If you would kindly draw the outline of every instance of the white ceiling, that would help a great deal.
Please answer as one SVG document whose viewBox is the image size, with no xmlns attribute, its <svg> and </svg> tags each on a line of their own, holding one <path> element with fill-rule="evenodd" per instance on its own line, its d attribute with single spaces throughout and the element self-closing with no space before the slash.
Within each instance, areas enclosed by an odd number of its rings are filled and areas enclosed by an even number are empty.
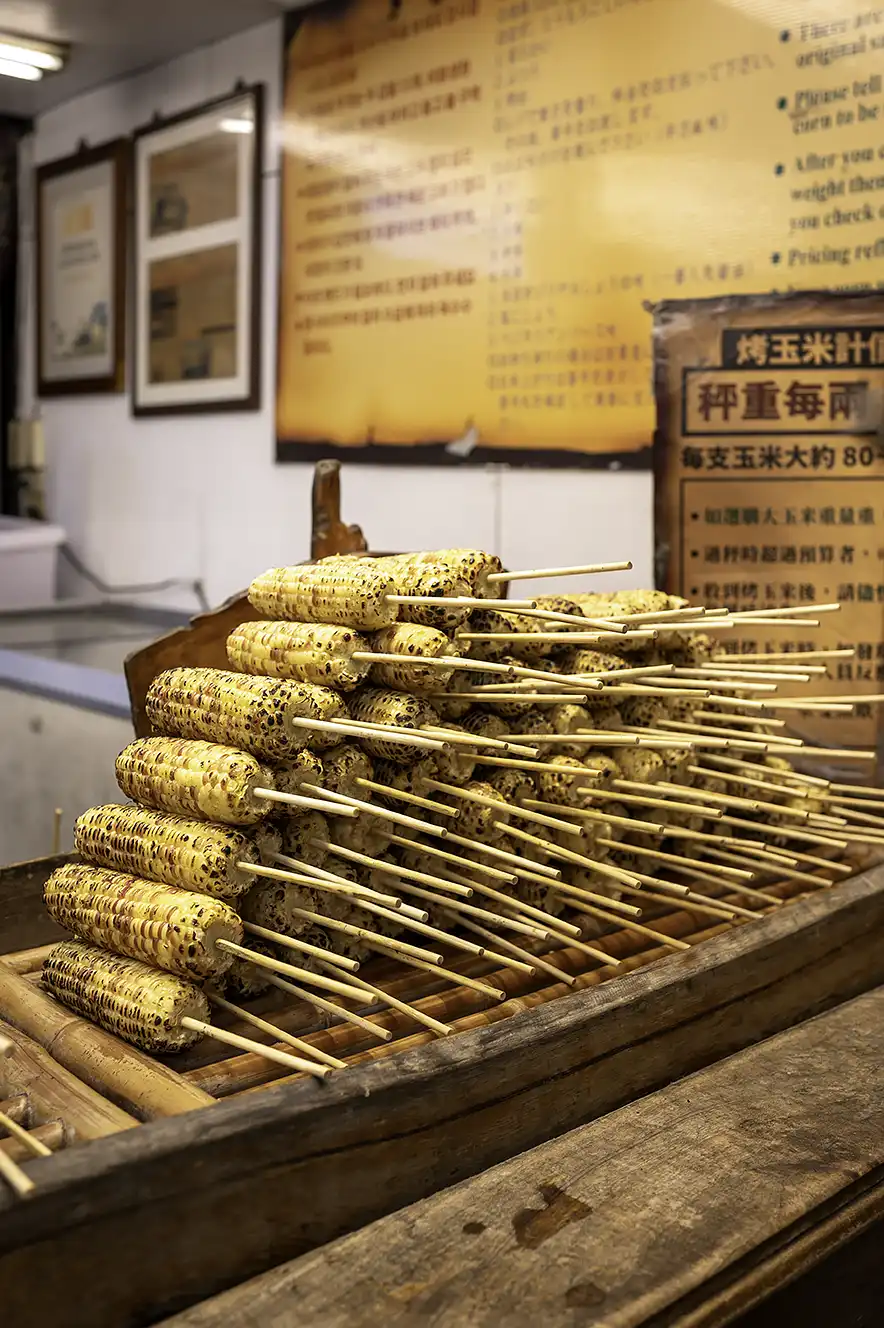
<svg viewBox="0 0 884 1328">
<path fill-rule="evenodd" d="M 70 59 L 62 72 L 47 75 L 37 84 L 0 76 L 0 114 L 34 116 L 98 85 L 160 63 L 278 16 L 284 9 L 299 7 L 296 0 L 0 0 L 0 30 L 72 45 Z"/>
</svg>

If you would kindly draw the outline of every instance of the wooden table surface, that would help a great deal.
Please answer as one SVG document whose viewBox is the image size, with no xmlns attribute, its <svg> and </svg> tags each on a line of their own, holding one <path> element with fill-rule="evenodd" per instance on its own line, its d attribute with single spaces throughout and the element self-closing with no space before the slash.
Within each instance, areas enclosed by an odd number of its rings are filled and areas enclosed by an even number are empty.
<svg viewBox="0 0 884 1328">
<path fill-rule="evenodd" d="M 776 1322 L 829 1327 L 881 1323 L 867 1305 L 884 1301 L 884 988 L 879 988 L 597 1120 L 275 1269 L 165 1322 L 165 1328 L 352 1328 L 430 1323 L 436 1328 L 568 1328 L 589 1323 L 614 1328 L 642 1325 L 712 1328 L 750 1311 L 745 1323 L 773 1322 L 764 1311 L 777 1303 Z M 841 1256 L 837 1277 L 824 1277 L 797 1317 L 781 1299 L 812 1281 L 807 1271 Z M 793 1284 L 765 1306 L 765 1297 L 789 1283 Z"/>
</svg>

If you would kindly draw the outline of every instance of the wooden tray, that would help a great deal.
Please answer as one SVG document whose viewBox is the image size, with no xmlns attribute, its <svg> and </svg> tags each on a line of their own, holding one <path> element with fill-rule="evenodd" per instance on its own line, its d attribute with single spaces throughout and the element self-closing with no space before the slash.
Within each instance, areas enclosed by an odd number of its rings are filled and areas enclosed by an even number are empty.
<svg viewBox="0 0 884 1328">
<path fill-rule="evenodd" d="M 674 957 L 628 932 L 613 932 L 597 943 L 625 960 L 620 970 L 603 968 L 573 947 L 547 957 L 577 975 L 576 990 L 552 982 L 547 973 L 527 983 L 509 970 L 499 976 L 512 996 L 498 1006 L 468 988 L 448 988 L 445 1010 L 459 1009 L 456 1037 L 436 1041 L 392 1014 L 378 1016 L 397 1036 L 381 1049 L 354 1042 L 344 1055 L 353 1065 L 323 1084 L 289 1076 L 253 1056 L 218 1057 L 207 1049 L 175 1071 L 109 1038 L 65 1015 L 66 1031 L 0 1029 L 17 1041 L 16 1053 L 2 1065 L 5 1097 L 28 1092 L 34 1125 L 60 1120 L 69 1146 L 26 1167 L 38 1187 L 27 1202 L 0 1192 L 0 1275 L 9 1322 L 116 1328 L 147 1323 L 496 1163 L 884 981 L 884 867 L 878 867 L 797 899 L 786 885 L 777 888 L 791 902 L 760 920 L 735 926 L 681 910 L 655 919 L 654 928 L 698 943 Z M 16 947 L 0 972 L 0 1014 L 14 1025 L 16 983 L 33 987 L 40 948 L 58 933 L 41 908 L 42 881 L 58 860 L 45 860 L 0 872 L 0 904 L 14 902 Z M 395 965 L 365 969 L 377 981 L 397 981 Z"/>
</svg>

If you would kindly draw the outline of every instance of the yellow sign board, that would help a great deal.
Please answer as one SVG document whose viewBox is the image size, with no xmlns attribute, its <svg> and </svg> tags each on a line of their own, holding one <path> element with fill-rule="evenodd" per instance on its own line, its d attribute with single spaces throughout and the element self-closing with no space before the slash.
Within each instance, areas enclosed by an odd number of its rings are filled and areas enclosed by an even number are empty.
<svg viewBox="0 0 884 1328">
<path fill-rule="evenodd" d="M 798 687 L 796 695 L 857 698 L 853 712 L 786 715 L 800 735 L 830 748 L 876 748 L 882 712 L 862 697 L 884 692 L 884 458 L 881 447 L 884 395 L 884 295 L 795 295 L 665 303 L 657 309 L 655 331 L 658 419 L 655 443 L 658 582 L 698 603 L 741 609 L 799 608 L 811 625 L 764 621 L 718 634 L 719 649 L 735 654 L 854 648 L 854 656 L 833 656 L 811 686 Z M 821 613 L 815 626 L 813 606 L 839 602 L 840 611 Z M 870 772 L 852 767 L 851 779 Z"/>
<path fill-rule="evenodd" d="M 868 290 L 884 287 L 884 8 L 863 0 L 831 0 L 824 8 L 782 0 L 355 0 L 290 18 L 283 126 L 283 218 L 277 418 L 281 457 L 342 450 L 355 459 L 503 460 L 534 464 L 594 465 L 613 455 L 646 457 L 653 426 L 648 301 L 788 289 Z"/>
</svg>

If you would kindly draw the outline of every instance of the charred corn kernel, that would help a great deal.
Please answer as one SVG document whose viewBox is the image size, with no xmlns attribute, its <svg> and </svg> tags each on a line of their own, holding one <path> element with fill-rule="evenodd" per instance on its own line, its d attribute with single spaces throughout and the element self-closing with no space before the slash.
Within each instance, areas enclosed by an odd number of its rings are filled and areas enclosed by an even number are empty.
<svg viewBox="0 0 884 1328">
<path fill-rule="evenodd" d="M 536 795 L 534 783 L 525 770 L 492 767 L 490 773 L 482 771 L 482 778 L 503 798 L 508 802 L 517 804 L 524 798 L 534 798 Z"/>
<path fill-rule="evenodd" d="M 365 751 L 355 743 L 346 741 L 326 752 L 324 759 L 323 787 L 344 796 L 370 800 L 369 794 L 357 781 L 361 779 L 372 780 L 374 776 L 373 763 Z"/>
<path fill-rule="evenodd" d="M 241 957 L 236 955 L 216 987 L 209 987 L 232 1000 L 243 1000 L 255 997 L 266 991 L 271 985 L 264 969 Z M 250 935 L 248 939 L 248 949 L 267 958 L 277 958 L 277 953 L 271 945 Z"/>
<path fill-rule="evenodd" d="M 570 674 L 596 674 L 609 672 L 629 667 L 628 661 L 618 654 L 588 649 L 576 648 L 564 652 L 560 658 L 560 663 L 564 672 Z"/>
<path fill-rule="evenodd" d="M 616 761 L 625 779 L 647 783 L 655 783 L 666 777 L 666 768 L 661 754 L 649 749 L 625 747 L 617 750 Z"/>
<path fill-rule="evenodd" d="M 136 740 L 123 749 L 116 761 L 116 777 L 121 790 L 134 801 L 159 810 L 236 825 L 256 824 L 267 812 L 267 803 L 253 795 L 256 787 L 273 788 L 272 772 L 251 756 L 237 749 L 203 741 L 159 737 Z"/>
<path fill-rule="evenodd" d="M 413 694 L 365 687 L 353 694 L 350 703 L 350 711 L 354 719 L 362 722 L 377 723 L 399 728 L 418 729 L 425 725 L 439 726 L 440 720 L 437 712 L 423 699 Z M 420 754 L 419 749 L 387 742 L 380 736 L 376 738 L 367 736 L 360 739 L 361 746 L 373 757 L 388 760 L 401 765 L 413 764 Z"/>
<path fill-rule="evenodd" d="M 308 729 L 294 724 L 294 720 L 314 720 L 320 718 L 319 704 L 314 693 L 327 691 L 312 684 L 267 678 L 206 668 L 177 668 L 163 672 L 155 678 L 148 691 L 146 701 L 147 716 L 156 731 L 167 735 L 225 743 L 264 758 L 281 759 L 307 745 L 313 736 Z"/>
<path fill-rule="evenodd" d="M 250 604 L 270 619 L 284 619 L 310 623 L 326 623 L 373 631 L 393 624 L 398 618 L 398 605 L 389 601 L 388 595 L 400 592 L 389 570 L 379 566 L 380 559 L 329 557 L 314 564 L 272 569 L 253 581 L 248 592 Z"/>
<path fill-rule="evenodd" d="M 500 715 L 494 714 L 484 710 L 476 709 L 465 716 L 462 722 L 462 727 L 468 732 L 477 736 L 495 738 L 500 738 L 510 731 L 509 724 L 502 719 Z"/>
<path fill-rule="evenodd" d="M 468 583 L 471 595 L 483 598 L 500 598 L 501 592 L 494 583 L 488 583 L 489 574 L 503 571 L 503 566 L 498 556 L 479 550 L 456 548 L 390 556 L 380 561 L 393 566 L 420 566 L 430 563 L 441 564 L 450 570 L 454 575 Z"/>
<path fill-rule="evenodd" d="M 463 672 L 454 671 L 443 688 L 437 688 L 433 701 L 434 707 L 444 721 L 459 722 L 471 709 L 473 703 L 471 697 L 461 698 L 443 698 L 438 694 L 443 691 L 448 692 L 463 692 L 475 684 L 475 677 L 470 681 L 465 681 L 465 676 Z"/>
<path fill-rule="evenodd" d="M 582 728 L 592 728 L 595 721 L 584 705 L 566 702 L 562 704 L 550 707 L 547 713 L 554 732 L 561 735 L 573 734 Z"/>
<path fill-rule="evenodd" d="M 423 797 L 434 797 L 426 788 L 422 780 L 429 778 L 441 778 L 433 755 L 423 757 L 410 766 L 404 767 L 385 760 L 375 761 L 374 776 L 375 782 L 395 790 Z M 401 801 L 376 793 L 377 800 L 384 805 L 402 810 Z M 401 827 L 396 831 L 401 835 L 408 835 L 408 827 Z"/>
<path fill-rule="evenodd" d="M 507 719 L 525 715 L 535 708 L 530 701 L 500 701 L 494 693 L 489 692 L 483 697 L 482 706 Z M 476 674 L 473 679 L 478 683 L 501 683 L 502 679 L 501 675 L 482 675 Z M 507 665 L 516 665 L 520 662 L 513 656 L 503 654 L 499 659 L 500 663 Z M 512 731 L 510 725 L 506 724 L 503 731 Z"/>
<path fill-rule="evenodd" d="M 43 986 L 61 1003 L 102 1028 L 153 1054 L 175 1053 L 195 1043 L 200 1035 L 181 1026 L 184 1016 L 207 1022 L 211 1014 L 206 996 L 196 985 L 133 959 L 120 957 L 77 939 L 57 944 L 45 959 L 42 974 Z"/>
<path fill-rule="evenodd" d="M 232 666 L 246 674 L 301 681 L 349 691 L 367 677 L 370 666 L 369 662 L 353 658 L 353 654 L 371 650 L 369 639 L 348 627 L 319 623 L 276 621 L 246 622 L 236 628 L 227 638 L 227 655 Z"/>
<path fill-rule="evenodd" d="M 258 853 L 262 865 L 273 865 L 273 855 L 282 851 L 283 836 L 281 827 L 282 821 L 266 819 L 261 822 L 250 832 Z"/>
<path fill-rule="evenodd" d="M 366 854 L 373 857 L 377 857 L 385 852 L 391 843 L 391 831 L 395 828 L 388 823 L 366 813 L 362 813 L 356 818 L 332 818 L 331 827 L 331 839 L 334 844 Z M 325 864 L 326 868 L 339 874 L 340 861 L 332 855 Z M 388 887 L 386 893 L 392 893 Z"/>
<path fill-rule="evenodd" d="M 247 921 L 284 935 L 298 936 L 310 925 L 308 921 L 300 917 L 292 910 L 296 907 L 315 912 L 325 912 L 324 902 L 319 893 L 306 886 L 267 881 L 248 892 L 243 901 L 243 916 Z"/>
<path fill-rule="evenodd" d="M 453 670 L 407 662 L 409 657 L 434 658 L 451 656 L 459 653 L 447 636 L 437 629 L 410 622 L 402 622 L 373 634 L 370 649 L 382 654 L 403 655 L 403 663 L 380 662 L 371 666 L 371 684 L 402 691 L 421 693 L 438 691 L 447 685 L 452 676 Z"/>
<path fill-rule="evenodd" d="M 470 616 L 469 631 L 479 633 L 530 633 L 538 636 L 549 632 L 550 624 L 545 620 L 507 610 L 477 609 Z M 477 650 L 477 657 L 492 660 L 501 660 L 504 655 L 511 655 L 521 661 L 536 662 L 547 658 L 559 643 L 539 640 L 535 641 L 526 640 L 496 641 L 471 642 Z"/>
<path fill-rule="evenodd" d="M 65 864 L 50 876 L 44 888 L 44 903 L 54 920 L 81 938 L 115 953 L 138 959 L 174 973 L 199 980 L 224 971 L 230 965 L 230 954 L 216 944 L 220 940 L 242 943 L 241 919 L 228 904 L 201 894 L 90 865 Z"/>
<path fill-rule="evenodd" d="M 541 800 L 567 806 L 582 806 L 586 800 L 586 795 L 578 792 L 579 788 L 585 787 L 579 779 L 565 773 L 570 770 L 587 768 L 580 759 L 560 754 L 552 757 L 547 763 L 548 769 L 537 773 L 537 782 L 538 794 Z M 596 781 L 587 780 L 586 786 L 594 787 Z"/>
<path fill-rule="evenodd" d="M 620 768 L 612 758 L 602 753 L 587 751 L 581 759 L 581 764 L 587 769 L 598 773 L 599 777 L 587 780 L 587 788 L 604 790 L 609 788 L 612 780 L 620 777 Z M 573 782 L 580 784 L 579 780 Z"/>
<path fill-rule="evenodd" d="M 552 735 L 555 731 L 553 723 L 545 711 L 539 708 L 532 708 L 522 714 L 514 717 L 508 722 L 507 732 L 528 736 L 537 735 Z"/>
<path fill-rule="evenodd" d="M 288 818 L 282 823 L 283 831 L 283 845 L 282 852 L 286 855 L 316 867 L 324 867 L 328 851 L 315 848 L 313 840 L 329 841 L 330 837 L 330 826 L 324 815 L 315 811 L 306 811 L 297 816 Z"/>
<path fill-rule="evenodd" d="M 621 712 L 624 723 L 645 728 L 652 728 L 657 727 L 660 721 L 669 718 L 669 706 L 662 701 L 651 697 L 627 697 L 621 704 Z"/>
<path fill-rule="evenodd" d="M 322 786 L 324 778 L 324 763 L 314 752 L 303 750 L 295 754 L 285 762 L 277 763 L 272 767 L 275 788 L 280 791 L 292 794 L 298 794 L 302 783 L 307 782 Z M 278 814 L 286 814 L 286 804 L 281 804 L 277 810 Z M 289 804 L 288 809 L 292 814 L 296 814 L 296 809 Z"/>
<path fill-rule="evenodd" d="M 533 596 L 537 608 L 564 614 L 579 616 L 581 612 L 580 604 L 575 599 L 569 596 L 554 594 Z"/>
<path fill-rule="evenodd" d="M 494 807 L 451 795 L 453 803 L 459 808 L 460 814 L 457 825 L 458 834 L 492 843 L 496 842 L 503 832 L 495 822 L 506 824 L 509 819 L 509 805 L 503 796 L 491 785 L 483 781 L 475 780 L 466 785 L 464 791 L 468 793 L 476 793 L 494 799 Z M 438 794 L 440 800 L 446 800 L 449 795 Z"/>
<path fill-rule="evenodd" d="M 258 848 L 249 836 L 231 828 L 129 805 L 109 804 L 91 809 L 79 817 L 74 826 L 74 849 L 87 861 L 113 870 L 231 901 L 251 887 L 255 877 L 236 866 L 241 861 L 257 864 L 260 860 Z"/>
<path fill-rule="evenodd" d="M 472 777 L 479 757 L 477 753 L 460 744 L 452 744 L 447 752 L 435 752 L 432 758 L 436 767 L 436 778 L 441 781 L 464 786 Z M 467 735 L 467 730 L 458 725 L 450 724 L 446 727 L 453 733 Z"/>
</svg>

